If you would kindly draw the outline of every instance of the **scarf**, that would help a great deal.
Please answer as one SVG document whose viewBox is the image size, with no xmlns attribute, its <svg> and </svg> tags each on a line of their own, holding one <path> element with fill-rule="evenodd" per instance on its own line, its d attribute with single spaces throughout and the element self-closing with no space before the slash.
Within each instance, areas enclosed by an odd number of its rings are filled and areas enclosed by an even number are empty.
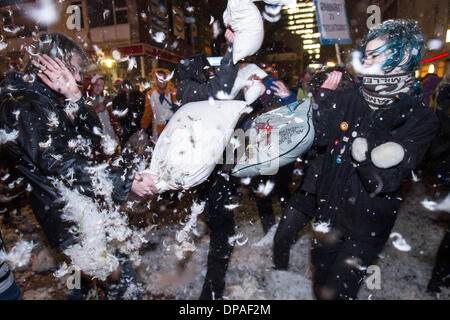
<svg viewBox="0 0 450 320">
<path fill-rule="evenodd" d="M 403 74 L 379 76 L 367 76 L 363 77 L 362 93 L 366 101 L 372 109 L 376 109 L 385 107 L 394 102 L 399 94 L 403 93 L 407 94 L 410 93 L 414 84 L 414 73 L 403 73 Z"/>
</svg>

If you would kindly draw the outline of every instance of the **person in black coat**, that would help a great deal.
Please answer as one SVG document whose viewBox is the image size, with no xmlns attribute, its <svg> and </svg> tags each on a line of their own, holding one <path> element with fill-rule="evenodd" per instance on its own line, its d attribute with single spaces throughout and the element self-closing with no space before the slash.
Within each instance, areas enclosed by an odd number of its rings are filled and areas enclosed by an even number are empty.
<svg viewBox="0 0 450 320">
<path fill-rule="evenodd" d="M 326 149 L 320 164 L 321 174 L 316 177 L 314 194 L 308 194 L 308 201 L 299 201 L 301 205 L 287 212 L 287 220 L 297 221 L 296 216 L 304 213 L 315 218 L 318 227 L 313 239 L 312 260 L 314 268 L 314 292 L 318 299 L 355 299 L 368 266 L 374 263 L 388 239 L 401 203 L 399 193 L 402 183 L 419 164 L 439 128 L 439 123 L 432 110 L 426 107 L 414 79 L 413 72 L 424 53 L 424 42 L 421 30 L 415 22 L 399 20 L 389 20 L 369 32 L 362 50 L 364 57 L 364 67 L 378 72 L 363 77 L 363 83 L 340 91 L 335 91 L 342 77 L 340 72 L 332 72 L 322 86 L 322 95 L 315 121 L 316 136 L 313 146 Z M 371 68 L 377 65 L 381 68 Z M 310 166 L 315 164 L 313 159 Z"/>
<path fill-rule="evenodd" d="M 448 191 L 450 190 L 450 80 L 450 75 L 447 75 L 441 84 L 438 88 L 436 103 L 436 113 L 441 124 L 439 134 L 433 142 L 428 153 L 428 165 L 438 177 L 444 188 Z M 435 264 L 433 270 L 432 275 L 427 287 L 428 292 L 437 293 L 441 292 L 441 287 L 450 288 L 450 223 L 449 221 L 446 229 L 444 237 L 439 247 L 435 260 Z"/>
<path fill-rule="evenodd" d="M 275 269 L 280 270 L 287 270 L 289 263 L 289 252 L 292 245 L 297 241 L 299 232 L 311 222 L 315 215 L 315 196 L 317 192 L 316 186 L 318 177 L 322 175 L 322 166 L 326 152 L 326 147 L 315 144 L 300 158 L 306 164 L 300 185 L 294 193 L 296 195 L 287 199 L 287 203 L 283 208 L 282 215 L 274 238 L 273 259 Z M 337 71 L 342 73 L 342 77 L 336 89 L 336 93 L 342 90 L 353 88 L 356 83 L 352 75 L 342 67 L 336 67 L 323 70 L 313 75 L 308 85 L 311 89 L 312 96 L 315 102 L 313 108 L 313 119 L 315 127 L 319 127 L 318 120 L 318 116 L 321 110 L 319 107 L 327 92 L 322 86 L 328 77 L 332 72 Z"/>
<path fill-rule="evenodd" d="M 178 65 L 178 71 L 181 82 L 176 87 L 176 98 L 180 105 L 191 102 L 208 100 L 212 97 L 213 99 L 224 97 L 230 93 L 233 87 L 239 68 L 239 63 L 233 65 L 232 52 L 232 44 L 234 40 L 234 33 L 229 29 L 227 29 L 225 35 L 229 45 L 219 67 L 217 67 L 214 76 L 208 79 L 205 73 L 205 69 L 208 65 L 205 54 L 200 54 L 182 59 Z"/>
<path fill-rule="evenodd" d="M 210 181 L 203 184 L 201 192 L 206 200 L 205 213 L 206 221 L 210 229 L 210 243 L 207 264 L 207 271 L 200 298 L 202 300 L 221 299 L 225 286 L 225 278 L 229 260 L 233 251 L 234 243 L 232 239 L 235 234 L 235 225 L 233 205 L 240 179 L 232 177 L 230 172 L 234 164 L 218 165 L 216 172 L 211 175 Z M 253 119 L 260 114 L 283 106 L 296 101 L 294 94 L 281 97 L 277 97 L 278 92 L 277 79 L 268 78 L 264 81 L 253 74 L 248 80 L 261 81 L 261 92 L 257 100 L 249 105 L 254 109 L 249 115 L 244 115 L 238 122 L 237 127 L 247 131 Z M 269 195 L 260 198 L 258 194 L 257 202 L 258 210 L 264 232 L 268 232 L 275 223 L 275 219 L 272 209 L 272 202 Z M 258 176 L 253 179 L 256 184 L 265 184 L 269 180 L 281 180 L 276 176 Z M 292 172 L 288 165 L 285 173 L 283 170 L 284 177 Z M 286 193 L 290 192 L 282 187 L 278 190 Z"/>
<path fill-rule="evenodd" d="M 93 196 L 93 184 L 88 168 L 96 165 L 94 151 L 101 142 L 94 129 L 101 127 L 97 117 L 92 115 L 86 106 L 78 85 L 81 81 L 82 62 L 87 60 L 83 51 L 74 41 L 59 33 L 42 34 L 34 46 L 35 51 L 24 73 L 10 72 L 0 86 L 0 131 L 11 137 L 2 146 L 2 152 L 11 168 L 15 168 L 33 188 L 30 197 L 31 207 L 51 246 L 63 250 L 76 241 L 67 224 L 61 218 L 63 208 L 65 204 L 58 191 L 57 184 L 61 184 L 74 189 L 87 196 Z M 124 165 L 123 167 L 108 167 L 107 174 L 114 184 L 112 199 L 118 203 L 123 202 L 129 192 L 133 191 L 140 196 L 156 191 L 152 176 L 146 175 L 133 176 Z"/>
</svg>

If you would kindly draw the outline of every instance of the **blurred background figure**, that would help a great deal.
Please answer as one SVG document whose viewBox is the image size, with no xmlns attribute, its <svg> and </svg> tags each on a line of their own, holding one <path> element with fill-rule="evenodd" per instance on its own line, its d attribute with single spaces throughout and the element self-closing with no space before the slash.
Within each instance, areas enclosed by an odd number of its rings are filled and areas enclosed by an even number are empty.
<svg viewBox="0 0 450 320">
<path fill-rule="evenodd" d="M 297 100 L 300 100 L 308 97 L 308 93 L 310 92 L 309 82 L 313 76 L 315 72 L 308 68 L 302 75 L 299 80 L 298 88 L 297 93 Z"/>
<path fill-rule="evenodd" d="M 160 68 L 159 68 L 152 71 L 151 75 L 153 79 L 154 87 L 148 91 L 145 97 L 145 110 L 141 122 L 141 128 L 146 130 L 149 129 L 154 140 L 156 141 L 167 123 L 175 111 L 176 91 L 171 82 L 172 75 L 169 70 Z"/>
<path fill-rule="evenodd" d="M 420 81 L 421 83 L 424 100 L 427 106 L 432 107 L 434 110 L 436 106 L 435 106 L 434 102 L 436 97 L 436 88 L 438 87 L 442 80 L 442 78 L 441 78 L 435 74 L 431 73 L 429 73 Z"/>
<path fill-rule="evenodd" d="M 91 80 L 91 83 L 88 89 L 87 96 L 91 103 L 92 107 L 96 114 L 102 126 L 102 132 L 104 136 L 109 138 L 112 141 L 118 141 L 118 137 L 119 137 L 123 134 L 123 130 L 117 118 L 113 113 L 111 101 L 105 98 L 104 93 L 105 79 L 103 75 L 95 74 Z M 102 157 L 108 158 L 114 154 L 120 151 L 119 145 L 114 153 L 102 151 Z"/>
<path fill-rule="evenodd" d="M 435 174 L 439 181 L 439 183 L 447 193 L 450 192 L 450 73 L 447 73 L 442 80 L 436 90 L 435 107 L 436 114 L 440 122 L 440 130 L 438 135 L 432 143 L 427 155 L 427 167 Z M 432 293 L 441 293 L 441 287 L 450 288 L 450 221 L 438 250 L 431 278 L 426 289 Z"/>
</svg>

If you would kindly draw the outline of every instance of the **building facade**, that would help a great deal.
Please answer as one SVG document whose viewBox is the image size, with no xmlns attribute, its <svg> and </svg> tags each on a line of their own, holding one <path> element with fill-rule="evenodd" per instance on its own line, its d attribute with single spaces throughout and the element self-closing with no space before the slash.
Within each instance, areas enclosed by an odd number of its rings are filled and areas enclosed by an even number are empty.
<svg viewBox="0 0 450 320">
<path fill-rule="evenodd" d="M 128 79 L 134 83 L 138 80 L 145 81 L 153 68 L 162 67 L 174 70 L 179 60 L 183 57 L 202 52 L 211 55 L 211 43 L 212 33 L 205 4 L 208 0 L 200 0 L 194 7 L 182 0 L 90 0 L 54 1 L 57 13 L 55 23 L 41 26 L 28 16 L 31 9 L 42 8 L 43 3 L 39 0 L 20 1 L 14 0 L 1 1 L 0 14 L 1 34 L 7 47 L 2 50 L 1 67 L 2 73 L 13 67 L 20 67 L 25 46 L 31 43 L 33 37 L 43 31 L 64 33 L 80 44 L 98 64 L 98 69 L 91 72 L 101 72 L 108 76 L 109 84 L 116 78 Z"/>
</svg>

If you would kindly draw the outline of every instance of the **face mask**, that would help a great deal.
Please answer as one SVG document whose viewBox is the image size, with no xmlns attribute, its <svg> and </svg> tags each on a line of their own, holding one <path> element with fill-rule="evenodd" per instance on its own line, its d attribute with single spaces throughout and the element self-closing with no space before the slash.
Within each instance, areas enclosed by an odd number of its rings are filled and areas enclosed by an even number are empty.
<svg viewBox="0 0 450 320">
<path fill-rule="evenodd" d="M 365 99 L 371 108 L 376 109 L 388 106 L 393 102 L 399 94 L 403 93 L 407 94 L 410 93 L 414 83 L 414 74 L 409 72 L 395 75 L 385 75 L 381 76 L 375 75 L 363 77 L 363 87 L 362 92 Z"/>
</svg>

